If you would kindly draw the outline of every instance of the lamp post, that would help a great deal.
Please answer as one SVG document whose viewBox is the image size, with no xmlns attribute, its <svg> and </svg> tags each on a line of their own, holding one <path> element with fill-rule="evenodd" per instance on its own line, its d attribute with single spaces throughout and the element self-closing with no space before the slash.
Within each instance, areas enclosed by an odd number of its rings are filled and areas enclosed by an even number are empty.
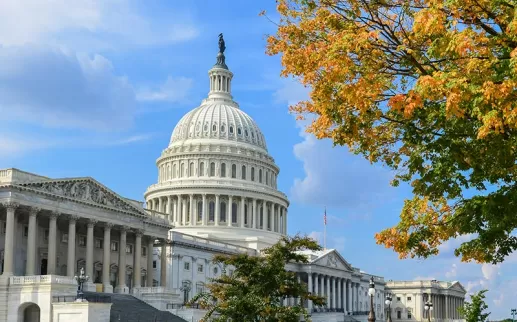
<svg viewBox="0 0 517 322">
<path fill-rule="evenodd" d="M 183 280 L 182 285 L 180 288 L 181 292 L 182 290 L 184 294 L 184 305 L 186 305 L 188 300 L 188 294 L 191 289 L 190 282 L 191 281 L 184 281 Z"/>
<path fill-rule="evenodd" d="M 385 299 L 385 304 L 386 304 L 388 308 L 387 313 L 387 322 L 392 322 L 391 315 L 391 304 L 392 300 L 391 293 L 387 293 L 386 300 Z"/>
<path fill-rule="evenodd" d="M 430 294 L 427 295 L 427 300 L 426 300 L 424 308 L 427 313 L 428 317 L 428 321 L 430 322 L 431 320 L 431 313 L 433 309 L 433 305 L 431 300 L 430 299 Z"/>
<path fill-rule="evenodd" d="M 512 319 L 513 322 L 515 322 L 515 315 L 517 315 L 517 309 L 511 309 Z"/>
<path fill-rule="evenodd" d="M 74 279 L 77 281 L 78 285 L 76 301 L 84 301 L 83 284 L 88 281 L 89 277 L 88 275 L 85 275 L 85 271 L 83 266 L 80 270 L 80 272 L 79 276 L 74 276 Z"/>
<path fill-rule="evenodd" d="M 373 298 L 375 294 L 375 286 L 373 276 L 370 279 L 369 288 L 368 292 L 370 297 L 370 311 L 368 317 L 368 322 L 375 322 L 376 318 L 375 317 L 373 301 Z"/>
</svg>

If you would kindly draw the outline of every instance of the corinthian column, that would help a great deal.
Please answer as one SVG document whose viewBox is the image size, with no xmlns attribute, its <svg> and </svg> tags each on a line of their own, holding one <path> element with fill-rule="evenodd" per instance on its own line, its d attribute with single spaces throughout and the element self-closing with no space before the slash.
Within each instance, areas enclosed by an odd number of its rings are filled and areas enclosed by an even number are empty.
<svg viewBox="0 0 517 322">
<path fill-rule="evenodd" d="M 67 264 L 67 276 L 73 277 L 75 274 L 75 267 L 76 261 L 75 257 L 76 243 L 76 222 L 78 218 L 77 216 L 69 216 L 69 220 L 68 241 Z"/>
<path fill-rule="evenodd" d="M 161 260 L 160 265 L 161 263 L 160 270 L 160 285 L 163 287 L 167 287 L 167 278 L 166 280 L 167 272 L 167 259 L 166 244 L 166 240 L 162 240 L 161 253 Z"/>
<path fill-rule="evenodd" d="M 86 263 L 86 275 L 90 276 L 90 278 L 93 278 L 93 261 L 94 231 L 94 227 L 97 222 L 96 220 L 89 220 L 87 224 L 87 236 Z"/>
<path fill-rule="evenodd" d="M 233 202 L 233 198 L 230 194 L 229 198 L 229 202 L 228 203 L 229 207 L 227 207 L 229 211 L 227 211 L 227 219 L 226 217 L 227 222 L 227 226 L 232 226 L 232 222 Z"/>
<path fill-rule="evenodd" d="M 56 275 L 56 251 L 57 229 L 57 219 L 60 214 L 59 212 L 53 212 L 50 214 L 49 227 L 48 252 L 47 273 L 49 275 Z"/>
<path fill-rule="evenodd" d="M 245 227 L 245 216 L 246 218 L 245 207 L 246 199 L 243 195 L 241 198 L 241 203 L 240 220 L 240 227 Z M 249 217 L 248 219 L 248 227 L 250 226 Z"/>
<path fill-rule="evenodd" d="M 147 252 L 147 270 L 146 283 L 146 287 L 153 287 L 153 255 L 154 251 L 153 250 L 155 237 L 151 236 L 148 237 Z"/>
<path fill-rule="evenodd" d="M 256 207 L 256 200 L 254 197 L 252 200 L 252 213 L 250 217 L 251 218 L 253 218 L 253 228 L 256 229 L 259 227 L 258 224 L 258 217 Z"/>
<path fill-rule="evenodd" d="M 119 280 L 118 284 L 114 290 L 118 293 L 129 293 L 126 284 L 126 251 L 127 231 L 129 227 L 124 226 L 120 228 L 119 256 L 118 275 Z"/>
<path fill-rule="evenodd" d="M 141 287 L 141 254 L 142 244 L 141 246 L 142 231 L 140 230 L 136 230 L 135 233 L 135 248 L 134 255 L 133 276 L 133 281 L 134 287 Z"/>
<path fill-rule="evenodd" d="M 103 281 L 102 279 L 103 287 L 103 292 L 108 293 L 113 293 L 113 288 L 110 282 L 111 258 L 111 230 L 114 224 L 110 223 L 105 223 L 104 228 L 103 252 Z"/>
<path fill-rule="evenodd" d="M 37 215 L 41 210 L 38 208 L 32 207 L 29 212 L 29 218 L 28 237 L 27 254 L 26 275 L 28 276 L 35 275 L 35 268 L 36 242 L 37 220 Z"/>
<path fill-rule="evenodd" d="M 5 244 L 4 259 L 3 276 L 12 276 L 14 273 L 14 240 L 16 215 L 15 212 L 19 205 L 19 204 L 13 202 L 9 202 L 4 204 L 4 206 L 7 210 L 6 221 Z"/>
<path fill-rule="evenodd" d="M 214 225 L 217 226 L 219 225 L 220 217 L 220 197 L 219 195 L 215 195 L 216 200 L 215 203 L 215 220 Z"/>
</svg>

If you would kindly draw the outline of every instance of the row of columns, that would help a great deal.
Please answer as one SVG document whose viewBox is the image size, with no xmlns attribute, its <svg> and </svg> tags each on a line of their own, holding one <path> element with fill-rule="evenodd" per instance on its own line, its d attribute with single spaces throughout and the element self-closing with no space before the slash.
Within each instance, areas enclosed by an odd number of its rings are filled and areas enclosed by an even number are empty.
<svg viewBox="0 0 517 322">
<path fill-rule="evenodd" d="M 198 195 L 190 194 L 188 195 L 182 195 L 152 198 L 147 201 L 147 207 L 152 210 L 168 214 L 175 226 L 207 226 L 212 223 L 215 226 L 225 225 L 233 227 L 235 226 L 266 230 L 286 234 L 287 220 L 287 208 L 280 204 L 264 200 L 239 196 L 227 195 L 227 201 L 221 201 L 221 195 L 215 195 L 215 200 L 211 200 L 207 202 L 207 194 Z M 222 220 L 221 212 L 221 203 L 226 202 L 226 208 L 225 221 Z M 233 204 L 237 203 L 236 216 L 237 222 L 233 221 Z M 202 202 L 201 213 L 199 213 L 198 203 Z M 210 208 L 206 208 L 213 202 L 213 215 Z M 260 215 L 262 215 L 262 225 L 260 225 Z M 211 221 L 212 214 L 214 218 Z"/>
<path fill-rule="evenodd" d="M 458 309 L 464 305 L 464 298 L 445 294 L 434 294 L 430 293 L 431 298 L 430 299 L 433 305 L 433 310 L 431 314 L 432 319 L 440 319 L 450 320 L 461 319 L 462 317 L 458 310 Z M 429 294 L 424 294 L 422 307 L 428 299 Z M 422 308 L 422 318 L 427 318 L 427 312 Z"/>
<path fill-rule="evenodd" d="M 127 232 L 134 232 L 135 238 L 133 286 L 141 286 L 141 253 L 143 232 L 137 229 L 133 231 L 128 226 L 119 226 L 120 236 L 118 254 L 118 282 L 117 289 L 121 292 L 126 292 L 126 250 Z M 3 276 L 10 276 L 14 275 L 14 239 L 16 216 L 16 211 L 20 205 L 16 203 L 10 202 L 2 205 L 6 208 L 6 226 Z M 29 210 L 29 217 L 26 268 L 26 275 L 30 276 L 36 274 L 36 242 L 37 216 L 41 213 L 41 209 L 32 206 Z M 57 212 L 49 212 L 49 225 L 47 271 L 48 275 L 56 275 L 57 244 L 57 218 L 63 214 Z M 110 277 L 111 261 L 111 231 L 114 224 L 106 222 L 102 224 L 104 229 L 103 250 L 103 263 L 102 282 L 104 291 L 111 291 Z M 76 258 L 75 254 L 76 246 L 76 224 L 79 216 L 68 215 L 67 276 L 75 276 Z M 89 219 L 87 225 L 86 257 L 85 274 L 93 277 L 94 255 L 94 228 L 98 221 Z M 147 235 L 147 285 L 152 287 L 153 279 L 153 250 L 155 237 Z M 162 275 L 162 286 L 166 286 L 166 277 Z M 162 246 L 162 253 L 165 254 L 165 246 Z M 167 261 L 162 262 L 165 267 Z M 167 271 L 164 267 L 163 272 Z"/>
</svg>

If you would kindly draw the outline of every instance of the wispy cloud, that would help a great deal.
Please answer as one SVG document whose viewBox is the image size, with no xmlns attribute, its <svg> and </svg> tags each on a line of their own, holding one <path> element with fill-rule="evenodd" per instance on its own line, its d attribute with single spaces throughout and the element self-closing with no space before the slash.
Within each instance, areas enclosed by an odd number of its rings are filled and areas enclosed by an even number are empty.
<svg viewBox="0 0 517 322">
<path fill-rule="evenodd" d="M 193 86 L 193 79 L 184 77 L 175 77 L 169 76 L 165 82 L 161 85 L 152 87 L 146 86 L 141 88 L 137 93 L 137 98 L 139 101 L 152 102 L 156 102 L 158 101 L 175 103 L 176 102 L 181 102 L 186 101 L 188 97 Z"/>
</svg>

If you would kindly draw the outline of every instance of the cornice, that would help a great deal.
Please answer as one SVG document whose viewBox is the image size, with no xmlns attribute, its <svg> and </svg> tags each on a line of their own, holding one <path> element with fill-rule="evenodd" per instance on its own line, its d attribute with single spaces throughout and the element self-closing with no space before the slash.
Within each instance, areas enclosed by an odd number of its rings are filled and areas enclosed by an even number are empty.
<svg viewBox="0 0 517 322">
<path fill-rule="evenodd" d="M 220 250 L 204 246 L 177 241 L 169 241 L 168 244 L 174 246 L 174 245 L 178 246 L 182 246 L 186 248 L 196 249 L 206 251 L 208 251 L 215 254 L 225 254 L 229 255 L 242 254 L 241 252 L 233 252 L 225 250 Z"/>
</svg>

